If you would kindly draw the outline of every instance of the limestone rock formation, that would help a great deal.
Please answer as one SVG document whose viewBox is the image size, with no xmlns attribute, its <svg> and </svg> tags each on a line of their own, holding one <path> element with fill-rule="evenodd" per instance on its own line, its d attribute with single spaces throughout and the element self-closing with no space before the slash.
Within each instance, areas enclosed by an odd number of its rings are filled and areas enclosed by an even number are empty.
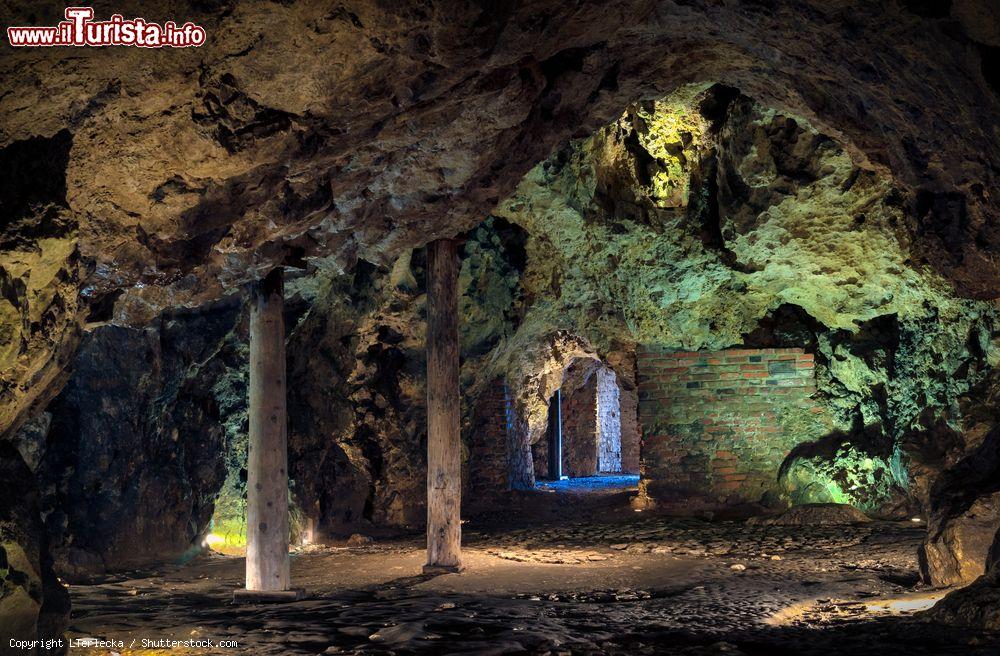
<svg viewBox="0 0 1000 656">
<path fill-rule="evenodd" d="M 54 573 L 47 547 L 47 540 L 39 512 L 38 498 L 32 473 L 9 442 L 0 442 L 0 556 L 0 635 L 3 639 L 0 653 L 13 654 L 16 650 L 9 640 L 53 639 L 61 637 L 67 626 L 69 617 L 69 595 Z"/>
<path fill-rule="evenodd" d="M 753 517 L 748 520 L 748 524 L 753 525 L 796 526 L 853 524 L 864 523 L 871 521 L 865 514 L 853 506 L 842 504 L 828 503 L 824 504 L 805 504 L 793 507 L 778 515 L 766 517 Z"/>
<path fill-rule="evenodd" d="M 956 464 L 943 472 L 932 489 L 928 537 L 921 550 L 921 567 L 924 578 L 934 585 L 952 585 L 969 583 L 982 575 L 987 568 L 991 548 L 1000 530 L 1000 429 L 994 428 L 977 448 L 969 452 Z"/>
<path fill-rule="evenodd" d="M 37 414 L 65 382 L 64 372 L 77 344 L 87 289 L 80 289 L 85 268 L 81 265 L 78 241 L 78 221 L 67 200 L 66 172 L 74 137 L 67 129 L 52 134 L 33 136 L 6 146 L 0 152 L 0 169 L 4 172 L 0 186 L 0 214 L 4 218 L 0 235 L 0 351 L 0 436 L 6 437 L 32 414 Z"/>
<path fill-rule="evenodd" d="M 630 102 L 665 97 L 686 86 L 721 82 L 837 140 L 865 174 L 892 175 L 914 252 L 966 295 L 988 298 L 1000 291 L 994 255 L 999 233 L 996 187 L 998 134 L 990 130 L 998 101 L 991 49 L 996 37 L 978 18 L 990 13 L 986 0 L 968 0 L 942 12 L 925 12 L 903 3 L 883 7 L 864 3 L 790 2 L 744 3 L 704 1 L 655 4 L 626 0 L 582 4 L 404 3 L 389 10 L 375 3 L 274 2 L 251 0 L 244 2 L 141 3 L 145 18 L 192 20 L 207 27 L 208 41 L 203 47 L 171 52 L 136 49 L 12 49 L 4 45 L 0 140 L 6 162 L 24 161 L 21 154 L 45 144 L 54 185 L 49 196 L 5 206 L 15 237 L 32 232 L 41 205 L 51 205 L 78 229 L 79 253 L 87 267 L 86 306 L 109 307 L 120 322 L 148 322 L 160 309 L 215 298 L 288 258 L 321 260 L 348 269 L 360 258 L 387 266 L 399 254 L 436 236 L 453 235 L 477 224 L 555 144 L 613 121 Z M 3 378 L 16 392 L 8 404 L 6 424 L 18 424 L 36 394 L 50 393 L 45 375 L 65 366 L 73 331 L 49 330 L 21 366 L 4 366 Z M 4 5 L 4 25 L 55 23 L 63 7 L 13 1 Z M 674 203 L 686 185 L 665 171 L 649 184 Z M 74 326 L 78 311 L 71 295 L 51 316 L 61 326 Z M 23 319 L 34 311 L 18 300 L 13 307 Z"/>
<path fill-rule="evenodd" d="M 220 353 L 241 309 L 231 301 L 196 313 L 182 311 L 164 314 L 153 327 L 140 329 L 103 325 L 88 332 L 74 361 L 74 372 L 63 391 L 46 409 L 50 418 L 36 469 L 41 504 L 59 571 L 68 577 L 175 559 L 195 544 L 207 525 L 225 470 L 226 439 L 212 386 L 226 365 Z"/>
<path fill-rule="evenodd" d="M 322 532 L 340 534 L 356 526 L 415 527 L 424 521 L 426 426 L 424 353 L 425 253 L 422 249 L 404 255 L 390 268 L 364 264 L 349 276 L 323 276 L 312 307 L 289 337 L 290 423 L 291 464 L 296 494 L 306 515 L 315 518 Z M 464 435 L 468 441 L 476 403 L 489 369 L 484 360 L 510 334 L 518 321 L 521 270 L 524 266 L 523 231 L 500 220 L 488 220 L 465 236 L 460 277 L 460 309 L 463 319 L 460 335 L 464 397 Z"/>
<path fill-rule="evenodd" d="M 516 410 L 510 457 L 523 461 L 521 485 L 531 484 L 531 445 L 544 431 L 547 402 L 575 358 L 602 359 L 624 380 L 636 342 L 672 349 L 722 348 L 751 341 L 810 346 L 815 352 L 820 415 L 787 414 L 781 421 L 811 447 L 791 463 L 848 501 L 878 510 L 930 509 L 935 569 L 954 570 L 947 552 L 993 502 L 990 477 L 961 476 L 987 448 L 995 417 L 970 418 L 969 396 L 993 394 L 989 371 L 1000 362 L 996 300 L 1000 293 L 1000 163 L 998 37 L 990 1 L 869 3 L 781 0 L 748 3 L 724 0 L 492 3 L 443 0 L 419 3 L 154 1 L 96 8 L 201 23 L 210 35 L 204 47 L 173 51 L 0 47 L 0 216 L 0 436 L 6 441 L 35 416 L 16 444 L 38 471 L 46 520 L 64 563 L 90 570 L 129 562 L 130 547 L 145 539 L 153 555 L 175 554 L 206 529 L 219 486 L 239 506 L 242 373 L 234 308 L 218 324 L 202 309 L 280 264 L 305 271 L 290 343 L 291 475 L 301 510 L 332 532 L 356 523 L 413 525 L 422 519 L 422 246 L 436 236 L 466 236 L 462 310 L 466 430 L 481 386 L 503 377 Z M 56 23 L 64 6 L 14 0 L 0 10 L 4 25 Z M 783 312 L 796 314 L 796 330 L 776 330 Z M 988 542 L 986 525 L 974 530 L 977 555 Z M 90 329 L 74 358 L 83 323 Z"/>
<path fill-rule="evenodd" d="M 967 627 L 983 628 L 992 631 L 1000 630 L 1000 540 L 995 540 L 986 560 L 987 565 L 985 574 L 966 587 L 952 592 L 926 613 L 927 619 L 931 621 Z"/>
<path fill-rule="evenodd" d="M 905 516 L 920 499 L 909 498 L 908 439 L 931 419 L 958 428 L 964 423 L 960 400 L 981 386 L 1000 355 L 996 306 L 959 298 L 933 270 L 915 264 L 912 241 L 902 228 L 905 214 L 890 178 L 858 167 L 838 145 L 800 118 L 779 114 L 723 86 L 688 88 L 661 102 L 630 107 L 619 120 L 589 138 L 569 143 L 531 171 L 495 213 L 526 229 L 529 236 L 524 280 L 525 312 L 517 331 L 493 359 L 516 388 L 515 398 L 532 442 L 544 427 L 547 397 L 555 389 L 544 349 L 558 333 L 570 336 L 579 346 L 559 348 L 558 372 L 574 357 L 607 353 L 621 337 L 660 349 L 716 349 L 741 345 L 806 348 L 815 353 L 820 414 L 791 410 L 780 417 L 784 428 L 801 442 L 782 472 L 792 500 L 854 503 L 872 512 Z M 687 181 L 674 187 L 663 181 L 682 177 Z M 811 496 L 811 489 L 826 490 L 827 496 Z"/>
<path fill-rule="evenodd" d="M 926 580 L 935 585 L 957 585 L 970 583 L 985 572 L 989 550 L 1000 528 L 1000 493 L 978 497 L 964 512 L 953 511 L 952 515 L 939 510 L 929 527 L 929 536 L 921 551 L 921 564 Z"/>
</svg>

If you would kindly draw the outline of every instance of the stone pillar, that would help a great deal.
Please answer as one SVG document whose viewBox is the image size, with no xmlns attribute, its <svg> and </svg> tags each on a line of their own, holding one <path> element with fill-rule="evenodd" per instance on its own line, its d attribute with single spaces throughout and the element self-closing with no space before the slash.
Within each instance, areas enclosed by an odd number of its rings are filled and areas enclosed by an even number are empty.
<svg viewBox="0 0 1000 656">
<path fill-rule="evenodd" d="M 458 271 L 457 242 L 448 238 L 429 243 L 427 255 L 427 401 L 428 427 L 427 500 L 427 563 L 423 570 L 428 573 L 457 572 L 461 566 L 461 465 L 458 313 Z"/>
<path fill-rule="evenodd" d="M 616 474 L 622 472 L 623 444 L 620 395 L 616 374 L 609 368 L 603 366 L 595 373 L 596 381 L 598 459 L 598 474 Z"/>
<path fill-rule="evenodd" d="M 249 433 L 247 497 L 247 523 L 246 592 L 251 593 L 278 593 L 289 591 L 289 527 L 287 456 L 285 335 L 283 316 L 283 279 L 280 267 L 252 286 L 250 316 Z"/>
</svg>

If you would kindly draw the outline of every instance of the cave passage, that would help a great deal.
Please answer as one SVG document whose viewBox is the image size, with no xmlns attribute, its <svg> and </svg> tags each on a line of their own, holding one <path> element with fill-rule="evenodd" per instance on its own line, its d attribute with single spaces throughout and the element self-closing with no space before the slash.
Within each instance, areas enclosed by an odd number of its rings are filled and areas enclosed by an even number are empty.
<svg viewBox="0 0 1000 656">
<path fill-rule="evenodd" d="M 1000 651 L 1000 281 L 1000 7 L 995 0 L 758 1 L 398 2 L 291 0 L 152 0 L 141 4 L 151 30 L 201 30 L 198 45 L 176 40 L 163 48 L 0 45 L 0 656 L 471 655 L 996 656 Z M 0 19 L 18 35 L 69 35 L 65 6 L 0 2 Z"/>
</svg>

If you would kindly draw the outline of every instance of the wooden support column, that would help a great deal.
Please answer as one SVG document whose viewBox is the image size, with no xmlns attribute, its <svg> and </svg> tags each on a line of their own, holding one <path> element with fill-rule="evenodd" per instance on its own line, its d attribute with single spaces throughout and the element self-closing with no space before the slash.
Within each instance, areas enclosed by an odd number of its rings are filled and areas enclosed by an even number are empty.
<svg viewBox="0 0 1000 656">
<path fill-rule="evenodd" d="M 287 449 L 285 333 L 283 315 L 283 273 L 278 267 L 253 286 L 251 292 L 250 323 L 249 418 L 249 438 L 247 494 L 247 523 L 246 590 L 237 591 L 236 599 L 255 600 L 297 598 L 300 591 L 290 591 Z"/>
<path fill-rule="evenodd" d="M 448 238 L 429 243 L 427 258 L 427 387 L 428 439 L 427 492 L 427 563 L 424 568 L 425 573 L 458 572 L 461 567 L 461 452 L 460 429 L 458 308 L 458 271 L 457 242 Z"/>
</svg>

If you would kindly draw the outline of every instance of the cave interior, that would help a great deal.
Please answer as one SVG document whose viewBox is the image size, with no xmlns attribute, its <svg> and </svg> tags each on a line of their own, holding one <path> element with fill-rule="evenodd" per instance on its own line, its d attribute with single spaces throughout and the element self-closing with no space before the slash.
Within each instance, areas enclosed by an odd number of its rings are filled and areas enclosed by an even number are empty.
<svg viewBox="0 0 1000 656">
<path fill-rule="evenodd" d="M 204 24 L 207 42 L 192 48 L 2 48 L 0 118 L 0 655 L 15 654 L 885 654 L 997 654 L 1000 638 L 1000 8 L 994 0 L 855 2 L 689 0 L 668 2 L 365 2 L 193 1 L 95 4 L 97 14 L 132 13 Z M 15 1 L 0 8 L 5 25 L 55 24 L 63 7 Z"/>
</svg>

